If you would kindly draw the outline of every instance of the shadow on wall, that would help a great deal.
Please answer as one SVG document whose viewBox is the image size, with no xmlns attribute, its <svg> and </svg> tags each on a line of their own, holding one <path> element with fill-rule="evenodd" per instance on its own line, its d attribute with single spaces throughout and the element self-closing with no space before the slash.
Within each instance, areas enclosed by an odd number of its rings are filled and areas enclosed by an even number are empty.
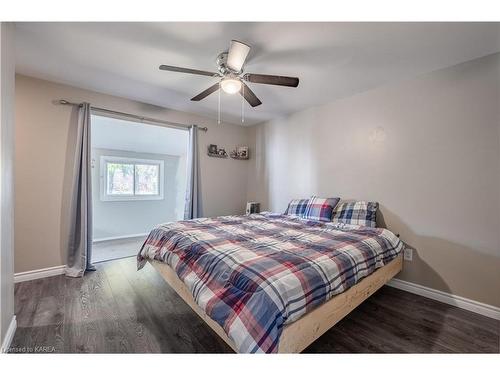
<svg viewBox="0 0 500 375">
<path fill-rule="evenodd" d="M 248 174 L 249 181 L 247 183 L 249 192 L 254 192 L 254 196 L 248 196 L 248 201 L 259 201 L 261 210 L 264 211 L 272 210 L 269 206 L 269 179 L 270 169 L 269 171 L 266 149 L 266 138 L 259 133 L 263 131 L 262 127 L 258 127 L 254 130 L 255 141 L 254 139 L 255 146 L 254 155 L 251 155 L 250 162 L 254 164 L 251 168 L 255 171 L 254 174 Z"/>
<path fill-rule="evenodd" d="M 390 224 L 390 230 L 399 234 L 407 246 L 413 249 L 413 258 L 411 262 L 405 261 L 405 267 L 398 278 L 444 292 L 460 296 L 491 305 L 500 307 L 500 271 L 500 257 L 482 252 L 478 249 L 459 243 L 436 237 L 420 235 L 414 232 L 405 224 L 403 220 L 382 205 L 377 214 L 377 225 L 383 228 L 387 228 L 386 219 Z M 468 275 L 475 275 L 473 280 L 469 279 Z M 425 261 L 421 255 L 425 254 Z"/>
<path fill-rule="evenodd" d="M 390 212 L 391 221 L 399 223 L 393 228 L 388 228 L 384 214 L 384 212 L 389 212 L 384 206 L 380 205 L 376 216 L 377 227 L 391 230 L 395 234 L 399 235 L 401 240 L 404 244 L 405 248 L 409 248 L 413 250 L 412 261 L 404 261 L 402 272 L 395 277 L 398 278 L 402 276 L 404 279 L 408 281 L 404 276 L 409 273 L 407 269 L 414 269 L 418 270 L 416 274 L 432 280 L 432 287 L 444 292 L 451 293 L 450 287 L 447 284 L 431 266 L 422 259 L 419 254 L 419 250 L 416 244 L 421 242 L 416 234 L 396 215 L 394 213 Z"/>
</svg>

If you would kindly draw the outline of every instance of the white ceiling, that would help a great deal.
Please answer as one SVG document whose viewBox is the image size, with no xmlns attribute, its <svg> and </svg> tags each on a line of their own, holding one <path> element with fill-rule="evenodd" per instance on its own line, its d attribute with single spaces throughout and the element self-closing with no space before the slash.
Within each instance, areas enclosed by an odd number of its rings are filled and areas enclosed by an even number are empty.
<svg viewBox="0 0 500 375">
<path fill-rule="evenodd" d="M 215 71 L 215 59 L 219 52 L 226 50 L 231 39 L 237 39 L 252 45 L 245 72 L 297 76 L 301 79 L 298 89 L 284 87 L 249 84 L 264 104 L 255 108 L 245 106 L 245 124 L 252 124 L 404 79 L 500 51 L 500 23 L 18 23 L 16 52 L 18 73 L 69 84 L 88 89 L 216 118 L 217 114 L 217 93 L 200 102 L 191 102 L 190 98 L 216 82 L 215 78 L 160 71 L 157 66 L 164 64 Z M 223 121 L 238 123 L 240 118 L 241 102 L 239 95 L 222 95 Z"/>
<path fill-rule="evenodd" d="M 148 153 L 174 155 L 182 155 L 186 154 L 188 143 L 188 132 L 184 130 L 170 128 L 152 125 L 148 125 L 129 121 L 99 116 L 92 116 L 92 147 L 95 148 L 130 151 L 140 153 Z"/>
</svg>

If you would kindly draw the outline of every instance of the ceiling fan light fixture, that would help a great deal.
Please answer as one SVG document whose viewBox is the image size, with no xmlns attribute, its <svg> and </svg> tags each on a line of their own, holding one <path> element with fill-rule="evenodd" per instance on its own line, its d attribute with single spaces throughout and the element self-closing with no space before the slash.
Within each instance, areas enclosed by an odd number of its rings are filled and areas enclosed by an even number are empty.
<svg viewBox="0 0 500 375">
<path fill-rule="evenodd" d="M 240 91 L 242 85 L 240 80 L 232 78 L 224 78 L 220 83 L 221 87 L 223 91 L 229 94 L 234 94 Z"/>
<path fill-rule="evenodd" d="M 245 62 L 252 47 L 236 40 L 232 40 L 228 50 L 219 54 L 216 60 L 217 72 L 207 71 L 168 65 L 160 65 L 159 70 L 197 75 L 206 76 L 219 79 L 211 86 L 192 98 L 191 101 L 197 102 L 216 92 L 219 94 L 219 107 L 221 91 L 232 95 L 239 93 L 242 97 L 242 109 L 245 101 L 254 108 L 262 104 L 262 103 L 245 82 L 270 85 L 290 87 L 298 87 L 300 78 L 265 74 L 245 73 L 244 70 Z"/>
</svg>

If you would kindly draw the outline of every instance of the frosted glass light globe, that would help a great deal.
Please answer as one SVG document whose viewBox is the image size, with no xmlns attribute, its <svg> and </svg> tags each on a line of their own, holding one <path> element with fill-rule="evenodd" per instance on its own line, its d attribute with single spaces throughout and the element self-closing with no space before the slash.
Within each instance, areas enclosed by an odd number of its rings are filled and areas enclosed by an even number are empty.
<svg viewBox="0 0 500 375">
<path fill-rule="evenodd" d="M 226 78 L 221 81 L 221 87 L 223 91 L 229 94 L 234 94 L 240 91 L 241 87 L 241 83 L 238 79 Z"/>
</svg>

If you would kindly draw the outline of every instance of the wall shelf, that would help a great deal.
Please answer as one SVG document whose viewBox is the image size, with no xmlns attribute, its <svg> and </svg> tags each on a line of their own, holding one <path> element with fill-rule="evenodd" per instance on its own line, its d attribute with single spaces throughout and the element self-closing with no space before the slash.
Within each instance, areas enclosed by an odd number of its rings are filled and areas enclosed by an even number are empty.
<svg viewBox="0 0 500 375">
<path fill-rule="evenodd" d="M 208 152 L 207 154 L 209 157 L 222 158 L 227 158 L 228 156 L 227 154 L 223 155 L 215 154 L 217 153 L 212 153 Z"/>
<path fill-rule="evenodd" d="M 232 159 L 241 160 L 249 160 L 249 159 L 248 155 L 247 157 L 241 157 L 232 155 L 230 156 Z"/>
</svg>

